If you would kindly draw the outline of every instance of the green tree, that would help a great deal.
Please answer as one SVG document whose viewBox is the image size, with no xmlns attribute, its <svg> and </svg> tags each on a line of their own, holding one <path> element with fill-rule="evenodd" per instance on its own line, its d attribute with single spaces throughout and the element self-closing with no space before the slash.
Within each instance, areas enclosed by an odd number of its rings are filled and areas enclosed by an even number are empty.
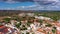
<svg viewBox="0 0 60 34">
<path fill-rule="evenodd" d="M 58 16 L 57 16 L 50 17 L 54 20 L 57 21 L 59 19 Z"/>
<path fill-rule="evenodd" d="M 40 25 L 42 25 L 43 21 L 44 20 L 39 20 Z"/>
<path fill-rule="evenodd" d="M 28 34 L 29 34 L 29 32 L 25 33 Z"/>
<path fill-rule="evenodd" d="M 44 26 L 49 27 L 53 26 L 52 25 L 48 23 Z"/>
<path fill-rule="evenodd" d="M 3 20 L 6 22 L 10 22 L 11 18 L 4 18 Z"/>
<path fill-rule="evenodd" d="M 55 33 L 56 33 L 56 27 L 53 27 L 52 32 Z"/>
<path fill-rule="evenodd" d="M 21 23 L 19 23 L 15 25 L 17 26 L 15 27 L 20 28 Z"/>
<path fill-rule="evenodd" d="M 22 30 L 27 30 L 27 26 L 26 28 L 25 25 L 21 25 L 23 26 L 19 29 Z"/>
</svg>

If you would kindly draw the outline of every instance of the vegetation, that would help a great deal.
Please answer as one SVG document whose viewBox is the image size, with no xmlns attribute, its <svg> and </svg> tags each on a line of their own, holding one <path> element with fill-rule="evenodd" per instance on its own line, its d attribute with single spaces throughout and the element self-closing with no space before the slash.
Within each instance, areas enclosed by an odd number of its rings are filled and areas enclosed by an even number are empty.
<svg viewBox="0 0 60 34">
<path fill-rule="evenodd" d="M 52 32 L 55 33 L 56 33 L 56 27 L 53 27 Z"/>
<path fill-rule="evenodd" d="M 19 28 L 21 24 L 22 23 L 19 23 L 15 25 L 17 26 L 15 27 Z"/>
<path fill-rule="evenodd" d="M 39 12 L 34 13 L 38 15 L 39 13 L 40 15 L 41 16 L 49 17 L 56 21 L 60 19 L 60 11 L 45 11 L 41 12 L 37 13 Z"/>
<path fill-rule="evenodd" d="M 50 34 L 49 31 L 48 34 Z"/>
<path fill-rule="evenodd" d="M 29 34 L 29 32 L 25 33 L 28 34 Z"/>
<path fill-rule="evenodd" d="M 21 25 L 23 26 L 19 29 L 22 30 L 26 30 L 28 29 L 24 26 L 26 25 Z"/>
<path fill-rule="evenodd" d="M 40 26 L 42 25 L 43 21 L 44 20 L 39 20 Z"/>
<path fill-rule="evenodd" d="M 53 26 L 52 25 L 48 23 L 44 26 L 49 27 Z"/>
<path fill-rule="evenodd" d="M 8 22 L 10 22 L 11 18 L 4 18 L 3 20 L 7 23 Z"/>
</svg>

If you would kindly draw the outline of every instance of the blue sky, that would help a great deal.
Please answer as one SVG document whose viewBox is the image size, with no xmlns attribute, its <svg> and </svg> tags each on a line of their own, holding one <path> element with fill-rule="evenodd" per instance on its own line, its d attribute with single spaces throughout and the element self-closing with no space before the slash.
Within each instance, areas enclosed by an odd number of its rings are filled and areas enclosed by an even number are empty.
<svg viewBox="0 0 60 34">
<path fill-rule="evenodd" d="M 4 8 L 2 9 L 7 8 L 5 9 L 12 8 L 16 8 L 22 6 L 30 6 L 35 4 L 32 2 L 22 2 L 12 3 L 0 2 L 0 9 Z"/>
<path fill-rule="evenodd" d="M 29 1 L 26 1 L 26 2 L 14 2 L 13 0 L 12 2 L 8 1 L 6 3 L 5 1 L 0 1 L 0 10 L 60 10 L 60 1 L 57 2 L 56 4 L 53 3 L 52 5 L 50 2 L 47 2 L 47 3 L 46 2 L 43 2 L 44 3 L 44 5 L 41 5 L 42 3 L 41 4 L 38 4 L 36 2 L 29 2 Z M 57 0 L 54 0 L 54 1 L 57 1 Z M 45 3 L 46 3 L 46 4 Z M 49 5 L 50 4 L 50 5 Z"/>
<path fill-rule="evenodd" d="M 11 4 L 3 2 L 0 2 L 0 7 L 5 8 L 9 7 L 10 8 L 14 8 L 20 6 L 29 6 L 35 4 L 32 2 L 25 2 L 13 3 Z"/>
</svg>

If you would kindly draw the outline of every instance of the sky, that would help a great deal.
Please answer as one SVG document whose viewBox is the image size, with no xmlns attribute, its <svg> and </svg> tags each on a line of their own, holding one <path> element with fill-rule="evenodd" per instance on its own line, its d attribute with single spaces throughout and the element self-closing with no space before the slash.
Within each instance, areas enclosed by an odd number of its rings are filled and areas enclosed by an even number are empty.
<svg viewBox="0 0 60 34">
<path fill-rule="evenodd" d="M 42 1 L 38 0 L 0 0 L 0 10 L 60 10 L 60 0 L 40 0 Z"/>
</svg>

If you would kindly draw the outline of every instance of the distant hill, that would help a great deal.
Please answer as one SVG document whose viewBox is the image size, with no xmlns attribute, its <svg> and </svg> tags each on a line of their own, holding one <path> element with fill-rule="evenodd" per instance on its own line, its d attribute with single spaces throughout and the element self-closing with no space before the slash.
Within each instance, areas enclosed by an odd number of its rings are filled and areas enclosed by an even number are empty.
<svg viewBox="0 0 60 34">
<path fill-rule="evenodd" d="M 22 10 L 0 10 L 0 16 L 9 16 L 16 15 L 23 12 L 26 13 L 35 13 L 33 12 L 39 13 L 43 13 L 41 14 L 46 13 L 46 14 L 49 13 L 51 14 L 52 12 L 53 14 L 56 13 L 57 14 L 58 13 L 59 15 L 60 11 L 53 11 L 49 10 L 51 11 L 43 10 L 37 10 L 39 11 L 31 10 L 26 10 L 28 11 Z"/>
</svg>

